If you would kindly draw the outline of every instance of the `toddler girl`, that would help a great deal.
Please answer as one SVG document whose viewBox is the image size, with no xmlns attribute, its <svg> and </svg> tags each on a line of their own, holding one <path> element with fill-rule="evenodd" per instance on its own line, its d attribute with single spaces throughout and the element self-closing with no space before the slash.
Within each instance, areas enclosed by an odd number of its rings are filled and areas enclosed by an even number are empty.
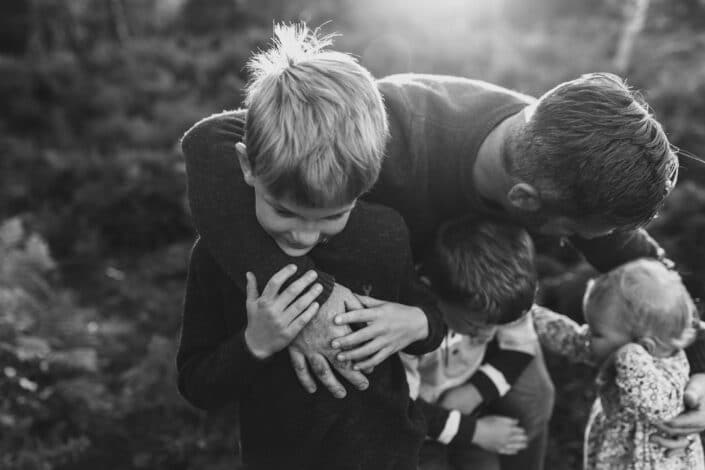
<svg viewBox="0 0 705 470">
<path fill-rule="evenodd" d="M 535 327 L 544 348 L 599 366 L 597 380 L 598 396 L 593 405 L 585 434 L 584 469 L 629 469 L 640 470 L 705 469 L 701 441 L 694 436 L 684 452 L 667 456 L 663 447 L 649 440 L 650 436 L 658 431 L 654 423 L 670 419 L 681 413 L 684 407 L 683 395 L 689 376 L 689 365 L 683 349 L 694 340 L 700 325 L 693 302 L 677 273 L 668 269 L 658 261 L 642 259 L 621 266 L 591 281 L 584 296 L 583 307 L 587 325 L 580 326 L 568 318 L 544 309 L 538 309 L 534 316 Z"/>
</svg>

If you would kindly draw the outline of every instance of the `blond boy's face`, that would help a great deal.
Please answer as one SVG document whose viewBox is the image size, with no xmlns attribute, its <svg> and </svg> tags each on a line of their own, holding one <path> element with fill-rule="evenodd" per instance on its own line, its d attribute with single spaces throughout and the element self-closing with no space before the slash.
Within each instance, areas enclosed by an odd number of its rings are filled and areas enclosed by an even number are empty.
<svg viewBox="0 0 705 470">
<path fill-rule="evenodd" d="M 287 255 L 295 257 L 306 255 L 318 244 L 326 241 L 343 230 L 346 225 L 356 201 L 342 206 L 326 208 L 313 208 L 301 206 L 288 198 L 277 198 L 267 191 L 259 181 L 255 178 L 252 185 L 255 191 L 255 209 L 258 222 L 267 233 Z"/>
</svg>

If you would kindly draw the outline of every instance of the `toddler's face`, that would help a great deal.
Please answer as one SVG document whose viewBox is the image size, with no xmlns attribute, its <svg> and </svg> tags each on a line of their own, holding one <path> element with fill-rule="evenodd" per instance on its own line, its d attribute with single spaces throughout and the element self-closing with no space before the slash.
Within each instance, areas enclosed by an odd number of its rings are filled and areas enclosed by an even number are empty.
<svg viewBox="0 0 705 470">
<path fill-rule="evenodd" d="M 591 300 L 590 295 L 590 288 L 591 284 L 589 284 L 584 299 L 584 314 L 590 329 L 591 337 L 591 349 L 593 356 L 597 362 L 602 362 L 618 349 L 623 346 L 634 340 L 626 329 L 617 312 L 610 308 L 609 301 L 597 302 Z"/>
<path fill-rule="evenodd" d="M 317 245 L 342 231 L 346 225 L 356 201 L 343 206 L 328 208 L 312 208 L 301 206 L 287 198 L 276 198 L 263 187 L 259 182 L 255 181 L 254 185 L 255 193 L 255 208 L 257 220 L 262 227 L 274 240 L 277 244 L 287 255 L 296 257 L 305 255 Z"/>
</svg>

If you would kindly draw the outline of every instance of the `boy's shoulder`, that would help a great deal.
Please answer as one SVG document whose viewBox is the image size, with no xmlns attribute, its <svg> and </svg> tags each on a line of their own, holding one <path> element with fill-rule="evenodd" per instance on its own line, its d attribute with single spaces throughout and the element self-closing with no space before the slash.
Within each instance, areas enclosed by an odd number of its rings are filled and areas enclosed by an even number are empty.
<svg viewBox="0 0 705 470">
<path fill-rule="evenodd" d="M 358 200 L 355 207 L 351 212 L 348 222 L 344 230 L 334 238 L 335 242 L 344 244 L 351 243 L 357 245 L 368 240 L 379 246 L 390 244 L 403 243 L 408 244 L 409 235 L 408 229 L 402 216 L 394 209 L 380 205 Z"/>
</svg>

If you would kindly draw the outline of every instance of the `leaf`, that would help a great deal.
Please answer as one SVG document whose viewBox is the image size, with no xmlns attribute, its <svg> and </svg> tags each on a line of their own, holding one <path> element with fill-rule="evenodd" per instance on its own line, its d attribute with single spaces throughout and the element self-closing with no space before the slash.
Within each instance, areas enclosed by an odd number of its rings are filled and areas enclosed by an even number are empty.
<svg viewBox="0 0 705 470">
<path fill-rule="evenodd" d="M 21 336 L 17 338 L 16 354 L 19 360 L 24 361 L 43 359 L 51 353 L 51 348 L 48 342 L 43 338 L 32 336 Z"/>
</svg>

